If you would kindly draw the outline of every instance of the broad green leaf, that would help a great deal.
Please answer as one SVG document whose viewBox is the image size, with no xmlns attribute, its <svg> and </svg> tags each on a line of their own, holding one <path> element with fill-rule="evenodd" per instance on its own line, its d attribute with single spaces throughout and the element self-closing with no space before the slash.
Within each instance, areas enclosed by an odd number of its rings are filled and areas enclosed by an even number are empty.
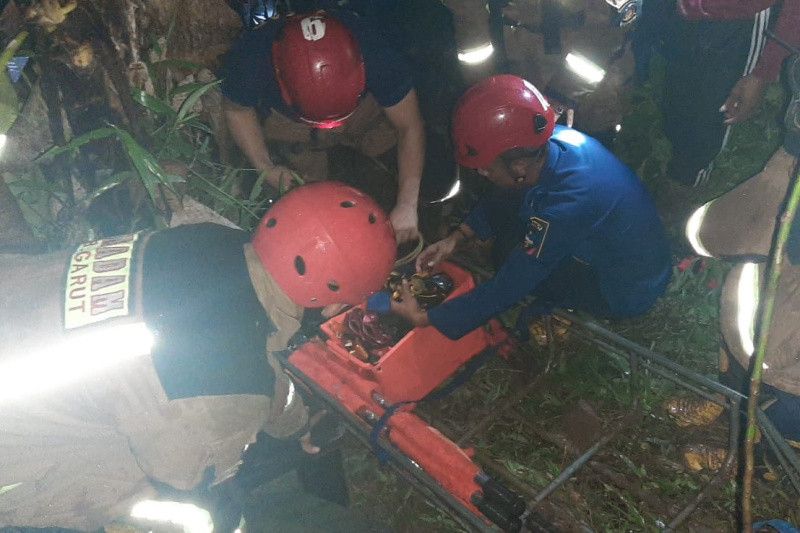
<svg viewBox="0 0 800 533">
<path fill-rule="evenodd" d="M 83 200 L 84 207 L 88 207 L 93 201 L 106 192 L 130 179 L 130 178 L 135 176 L 135 173 L 131 171 L 122 171 L 111 176 L 103 183 L 86 196 Z"/>
<path fill-rule="evenodd" d="M 178 122 L 183 121 L 192 109 L 197 101 L 207 92 L 212 88 L 218 86 L 221 82 L 221 80 L 215 80 L 215 81 L 207 83 L 190 93 L 180 107 L 178 111 Z"/>
<path fill-rule="evenodd" d="M 174 97 L 183 94 L 190 93 L 195 90 L 199 89 L 206 85 L 205 83 L 196 82 L 192 82 L 179 85 L 172 90 L 169 97 Z"/>
<path fill-rule="evenodd" d="M 19 111 L 19 104 L 17 96 L 6 70 L 8 64 L 29 34 L 24 30 L 11 40 L 0 55 L 0 84 L 0 134 L 6 134 L 18 117 Z"/>
<path fill-rule="evenodd" d="M 134 88 L 130 91 L 134 100 L 149 110 L 168 119 L 174 120 L 177 115 L 174 109 L 162 100 L 151 95 L 137 88 Z"/>
<path fill-rule="evenodd" d="M 78 136 L 69 141 L 65 146 L 54 146 L 36 159 L 45 159 L 68 152 L 74 156 L 80 147 L 97 140 L 118 136 L 119 129 L 115 127 L 99 128 Z"/>
</svg>

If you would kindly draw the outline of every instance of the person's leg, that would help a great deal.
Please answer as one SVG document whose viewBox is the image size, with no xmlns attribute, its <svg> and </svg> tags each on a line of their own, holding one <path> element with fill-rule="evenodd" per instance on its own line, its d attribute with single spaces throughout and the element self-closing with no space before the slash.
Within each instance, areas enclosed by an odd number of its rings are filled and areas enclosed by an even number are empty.
<svg viewBox="0 0 800 533">
<path fill-rule="evenodd" d="M 791 441 L 800 442 L 800 396 L 794 395 L 767 384 L 763 384 L 760 396 L 762 406 L 767 405 L 763 412 L 784 438 Z M 720 381 L 726 385 L 747 394 L 749 384 L 749 378 L 748 374 L 737 361 L 728 356 L 726 361 L 721 363 Z"/>
<path fill-rule="evenodd" d="M 561 261 L 551 275 L 543 281 L 533 294 L 537 297 L 537 302 L 556 308 L 574 309 L 587 312 L 598 317 L 608 317 L 613 314 L 601 290 L 598 278 L 592 267 L 571 257 Z"/>
<path fill-rule="evenodd" d="M 737 79 L 753 70 L 764 42 L 764 30 L 769 17 L 769 9 L 758 14 L 753 20 L 743 21 L 709 22 L 689 23 L 676 16 L 666 24 L 671 29 L 666 37 L 667 72 L 663 110 L 665 133 L 673 145 L 673 156 L 668 173 L 670 177 L 684 184 L 695 186 L 703 184 L 708 178 L 713 160 L 725 145 L 730 128 L 723 123 L 724 116 L 719 110 Z"/>
</svg>

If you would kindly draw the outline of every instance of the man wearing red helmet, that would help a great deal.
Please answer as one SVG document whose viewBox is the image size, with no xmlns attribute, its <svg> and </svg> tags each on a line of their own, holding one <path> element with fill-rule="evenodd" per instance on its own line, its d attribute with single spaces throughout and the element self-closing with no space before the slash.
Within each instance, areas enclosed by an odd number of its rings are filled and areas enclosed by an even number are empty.
<svg viewBox="0 0 800 533">
<path fill-rule="evenodd" d="M 201 498 L 238 472 L 244 451 L 262 431 L 274 439 L 295 439 L 307 433 L 307 408 L 274 357 L 300 328 L 305 309 L 342 303 L 357 304 L 382 286 L 394 263 L 396 246 L 391 225 L 379 206 L 363 193 L 339 183 L 327 182 L 300 187 L 281 198 L 262 220 L 253 238 L 243 231 L 213 224 L 194 224 L 161 231 L 101 239 L 68 251 L 36 256 L 0 255 L 0 322 L 0 449 L 0 526 L 59 527 L 97 531 L 115 519 L 128 517 L 140 502 L 156 507 L 176 492 Z"/>
<path fill-rule="evenodd" d="M 302 146 L 302 156 L 290 161 L 307 179 L 318 180 L 327 178 L 327 157 L 325 149 L 335 144 L 350 145 L 373 157 L 384 153 L 396 142 L 398 153 L 398 187 L 396 204 L 390 215 L 399 243 L 411 239 L 418 233 L 417 205 L 424 158 L 424 128 L 409 68 L 390 29 L 373 15 L 359 16 L 332 3 L 329 10 L 267 21 L 255 30 L 244 32 L 228 54 L 222 73 L 226 118 L 235 141 L 256 169 L 263 172 L 268 183 L 277 188 L 291 186 L 291 173 L 288 168 L 275 164 L 266 143 L 267 139 L 292 142 L 295 147 Z M 268 115 L 264 131 L 260 126 L 259 114 Z"/>
<path fill-rule="evenodd" d="M 577 308 L 605 317 L 624 317 L 646 312 L 664 291 L 670 278 L 671 266 L 669 249 L 661 223 L 650 198 L 634 173 L 595 140 L 575 130 L 554 125 L 554 110 L 534 86 L 515 75 L 494 76 L 470 88 L 458 104 L 454 116 L 454 138 L 459 164 L 475 169 L 497 186 L 493 194 L 481 200 L 455 232 L 424 250 L 417 259 L 417 269 L 431 268 L 451 254 L 460 242 L 476 237 L 495 240 L 495 249 L 508 242 L 511 246 L 495 276 L 469 293 L 426 311 L 417 307 L 414 297 L 391 303 L 393 310 L 418 325 L 431 324 L 450 338 L 457 339 L 530 295 L 536 296 L 536 308 L 541 314 L 554 307 Z"/>
</svg>

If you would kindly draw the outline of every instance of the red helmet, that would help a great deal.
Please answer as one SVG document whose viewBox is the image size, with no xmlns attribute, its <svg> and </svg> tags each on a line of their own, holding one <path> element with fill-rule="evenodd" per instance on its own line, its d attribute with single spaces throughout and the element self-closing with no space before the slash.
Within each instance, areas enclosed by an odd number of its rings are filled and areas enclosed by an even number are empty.
<svg viewBox="0 0 800 533">
<path fill-rule="evenodd" d="M 358 43 L 349 30 L 340 21 L 321 11 L 315 13 L 290 17 L 273 45 L 272 52 L 274 68 L 284 101 L 297 112 L 300 119 L 317 127 L 328 128 L 337 126 L 355 110 L 365 89 L 365 74 L 364 63 Z"/>
<path fill-rule="evenodd" d="M 260 222 L 253 239 L 253 246 L 266 270 L 292 301 L 305 307 L 320 307 L 333 303 L 357 304 L 363 302 L 369 295 L 382 287 L 392 269 L 396 255 L 396 243 L 392 227 L 385 213 L 370 197 L 356 189 L 341 183 L 328 181 L 306 185 L 293 190 L 280 199 Z"/>
<path fill-rule="evenodd" d="M 501 153 L 516 148 L 542 148 L 551 136 L 555 125 L 555 116 L 553 108 L 539 91 L 530 83 L 519 77 L 511 75 L 497 75 L 482 81 L 472 87 L 461 97 L 454 112 L 453 133 L 458 163 L 466 167 L 478 169 L 488 168 Z"/>
</svg>

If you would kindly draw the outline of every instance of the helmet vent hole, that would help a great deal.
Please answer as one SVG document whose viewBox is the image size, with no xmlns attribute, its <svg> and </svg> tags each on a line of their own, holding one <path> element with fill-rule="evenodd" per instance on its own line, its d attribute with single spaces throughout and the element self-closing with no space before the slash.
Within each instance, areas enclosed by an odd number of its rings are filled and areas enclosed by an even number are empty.
<svg viewBox="0 0 800 533">
<path fill-rule="evenodd" d="M 467 155 L 470 157 L 474 157 L 478 155 L 478 151 L 474 147 L 467 145 Z"/>
<path fill-rule="evenodd" d="M 534 118 L 534 123 L 535 133 L 539 134 L 543 133 L 547 126 L 547 119 L 541 114 L 536 114 Z"/>
<path fill-rule="evenodd" d="M 355 202 L 348 200 L 346 201 L 342 201 L 340 204 L 341 207 L 346 208 L 351 208 L 356 206 Z"/>
<path fill-rule="evenodd" d="M 375 224 L 377 220 L 377 218 L 374 213 L 370 213 L 368 217 L 368 220 L 370 224 Z"/>
<path fill-rule="evenodd" d="M 276 226 L 277 222 L 278 221 L 274 218 L 271 218 L 267 220 L 266 224 L 265 224 L 267 228 L 272 228 Z"/>
<path fill-rule="evenodd" d="M 337 292 L 339 289 L 340 288 L 337 282 L 335 281 L 329 281 L 327 285 L 329 289 L 333 292 Z"/>
<path fill-rule="evenodd" d="M 302 257 L 300 256 L 296 256 L 294 261 L 294 265 L 295 269 L 300 276 L 304 275 L 306 271 L 306 266 L 304 261 Z"/>
</svg>

